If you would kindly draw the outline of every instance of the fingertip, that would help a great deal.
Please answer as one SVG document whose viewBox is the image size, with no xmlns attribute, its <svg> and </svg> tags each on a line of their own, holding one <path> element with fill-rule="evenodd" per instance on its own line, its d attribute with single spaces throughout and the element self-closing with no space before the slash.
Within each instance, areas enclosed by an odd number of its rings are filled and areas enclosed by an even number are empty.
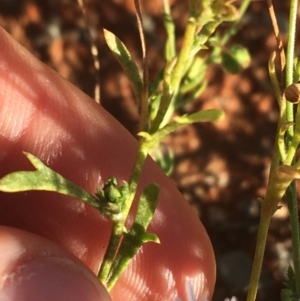
<svg viewBox="0 0 300 301">
<path fill-rule="evenodd" d="M 68 300 L 77 301 L 109 301 L 111 300 L 106 290 L 93 273 L 70 254 L 43 238 L 26 232 L 6 227 L 1 227 L 1 240 L 4 239 L 6 243 L 0 243 L 0 260 L 1 264 L 0 273 L 0 301 L 11 301 L 15 300 L 22 301 L 38 301 L 42 300 L 47 301 L 63 301 Z"/>
<path fill-rule="evenodd" d="M 24 301 L 37 301 L 41 300 L 48 301 L 63 301 L 67 300 L 78 301 L 107 301 L 111 300 L 108 294 L 98 280 L 87 270 L 73 261 L 65 258 L 53 257 L 39 257 L 15 267 L 10 273 L 6 275 L 4 284 L 0 294 L 0 300 L 7 301 L 13 300 Z"/>
</svg>

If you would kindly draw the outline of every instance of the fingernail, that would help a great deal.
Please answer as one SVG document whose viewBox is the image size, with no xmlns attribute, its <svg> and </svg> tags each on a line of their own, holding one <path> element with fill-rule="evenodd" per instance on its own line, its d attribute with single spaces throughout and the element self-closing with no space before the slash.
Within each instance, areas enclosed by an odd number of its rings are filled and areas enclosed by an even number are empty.
<svg viewBox="0 0 300 301">
<path fill-rule="evenodd" d="M 104 287 L 92 272 L 85 268 L 68 259 L 56 257 L 39 257 L 24 263 L 16 268 L 6 276 L 2 288 L 0 288 L 0 301 L 11 301 L 15 300 L 22 301 L 64 301 L 68 300 L 77 301 L 112 301 Z"/>
</svg>

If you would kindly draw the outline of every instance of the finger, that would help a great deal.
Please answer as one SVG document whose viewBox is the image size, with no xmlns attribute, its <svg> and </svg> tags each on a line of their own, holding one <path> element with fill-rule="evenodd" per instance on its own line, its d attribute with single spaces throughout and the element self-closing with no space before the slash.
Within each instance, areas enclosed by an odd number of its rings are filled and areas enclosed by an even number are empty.
<svg viewBox="0 0 300 301">
<path fill-rule="evenodd" d="M 77 258 L 46 239 L 22 230 L 0 226 L 0 272 L 1 276 L 0 285 L 0 301 L 11 301 L 15 300 L 22 301 L 38 301 L 42 300 L 47 301 L 63 301 L 68 300 L 77 301 L 107 301 L 111 300 L 106 290 L 91 271 L 84 266 Z"/>
<path fill-rule="evenodd" d="M 21 151 L 32 152 L 55 170 L 92 193 L 111 175 L 117 176 L 120 181 L 128 179 L 133 166 L 136 149 L 136 143 L 126 130 L 101 108 L 94 103 L 85 95 L 39 62 L 1 31 L 0 42 L 4 47 L 0 54 L 0 92 L 2 107 L 0 114 L 0 132 L 2 151 L 1 176 L 11 171 L 30 168 Z M 202 225 L 169 179 L 149 160 L 146 165 L 140 187 L 150 182 L 157 182 L 161 187 L 160 201 L 149 230 L 157 234 L 161 241 L 160 245 L 149 243 L 144 246 L 111 292 L 112 298 L 127 300 L 173 300 L 176 295 L 184 296 L 184 285 L 187 278 L 193 283 L 196 296 L 211 297 L 215 275 L 214 257 L 210 242 Z M 91 208 L 74 199 L 63 197 L 50 193 L 31 192 L 3 196 L 0 202 L 0 223 L 20 228 L 47 237 L 70 251 L 96 272 L 101 261 L 107 244 L 111 224 Z M 9 75 L 1 68 L 5 63 L 10 69 Z"/>
</svg>

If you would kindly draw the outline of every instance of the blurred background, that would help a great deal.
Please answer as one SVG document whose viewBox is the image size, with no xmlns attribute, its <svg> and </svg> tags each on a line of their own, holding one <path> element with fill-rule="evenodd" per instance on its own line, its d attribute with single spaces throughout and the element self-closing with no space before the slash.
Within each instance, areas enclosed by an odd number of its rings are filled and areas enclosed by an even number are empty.
<svg viewBox="0 0 300 301">
<path fill-rule="evenodd" d="M 230 43 L 238 43 L 246 47 L 252 55 L 251 64 L 237 75 L 225 74 L 220 66 L 212 64 L 207 71 L 205 76 L 209 81 L 208 87 L 200 97 L 180 111 L 181 115 L 209 108 L 222 108 L 227 115 L 223 121 L 213 124 L 198 124 L 184 127 L 166 138 L 164 142 L 166 148 L 170 148 L 174 155 L 174 170 L 171 177 L 204 224 L 213 243 L 218 265 L 218 277 L 213 301 L 223 301 L 226 297 L 237 296 L 239 301 L 245 300 L 250 275 L 259 218 L 259 204 L 256 198 L 264 196 L 275 134 L 278 111 L 276 102 L 268 76 L 267 64 L 270 53 L 275 50 L 276 45 L 268 13 L 266 1 L 253 1 L 239 25 L 239 32 L 231 39 Z M 80 8 L 75 0 L 0 0 L 0 26 L 4 27 L 14 38 L 36 56 L 92 97 L 96 80 L 88 35 Z M 124 42 L 137 62 L 141 61 L 140 42 L 134 12 L 133 0 L 86 0 L 88 17 L 92 29 L 99 49 L 101 94 L 102 105 L 130 131 L 136 133 L 138 121 L 134 97 L 129 82 L 118 63 L 105 45 L 102 28 L 106 28 L 114 33 Z M 280 291 L 284 286 L 288 264 L 291 260 L 291 245 L 288 215 L 284 202 L 282 209 L 277 212 L 271 224 L 258 300 L 280 300 Z M 148 50 L 150 78 L 153 80 L 164 65 L 163 54 L 166 35 L 163 24 L 162 13 L 162 0 L 142 0 L 141 4 L 144 17 L 144 24 Z M 172 14 L 177 25 L 176 33 L 180 44 L 187 18 L 188 8 L 188 0 L 172 0 Z M 273 0 L 283 37 L 286 33 L 288 20 L 288 1 Z"/>
</svg>

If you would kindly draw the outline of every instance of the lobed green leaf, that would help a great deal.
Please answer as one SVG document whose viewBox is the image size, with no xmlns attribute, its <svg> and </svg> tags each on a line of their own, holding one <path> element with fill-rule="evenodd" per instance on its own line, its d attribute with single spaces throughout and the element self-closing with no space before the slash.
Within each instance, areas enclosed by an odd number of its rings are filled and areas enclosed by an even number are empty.
<svg viewBox="0 0 300 301">
<path fill-rule="evenodd" d="M 11 193 L 19 192 L 36 190 L 37 191 L 49 191 L 58 193 L 76 198 L 88 203 L 94 207 L 99 208 L 99 203 L 95 197 L 83 189 L 72 182 L 66 179 L 62 176 L 45 165 L 43 162 L 33 155 L 25 151 L 24 153 L 28 159 L 36 169 L 36 171 L 20 171 L 11 173 L 7 175 L 0 179 L 0 191 Z"/>
</svg>

